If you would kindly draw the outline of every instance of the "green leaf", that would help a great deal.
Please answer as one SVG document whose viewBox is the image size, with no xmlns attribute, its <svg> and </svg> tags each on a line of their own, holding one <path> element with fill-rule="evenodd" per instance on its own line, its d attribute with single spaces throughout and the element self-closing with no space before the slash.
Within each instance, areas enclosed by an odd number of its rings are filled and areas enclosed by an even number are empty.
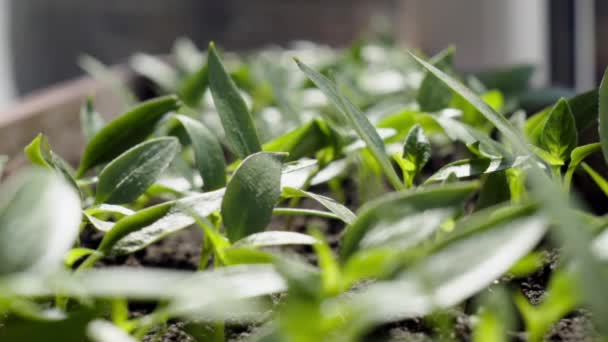
<svg viewBox="0 0 608 342">
<path fill-rule="evenodd" d="M 108 164 L 100 173 L 96 196 L 96 204 L 104 203 L 113 204 L 128 203 L 133 201 L 146 191 L 146 189 L 152 185 L 169 165 L 175 156 L 179 148 L 179 141 L 175 138 L 167 137 L 150 140 L 142 143 L 128 150 Z"/>
<path fill-rule="evenodd" d="M 409 191 L 385 195 L 377 200 L 365 204 L 354 222 L 346 228 L 343 238 L 341 253 L 342 260 L 346 260 L 352 254 L 359 249 L 363 239 L 374 230 L 378 229 L 388 233 L 392 230 L 401 228 L 402 221 L 410 216 L 417 214 L 425 210 L 438 209 L 461 206 L 472 191 L 478 188 L 478 183 L 471 182 L 467 183 L 455 183 L 439 187 L 432 187 L 416 192 Z M 414 231 L 422 225 L 409 227 Z M 419 218 L 424 222 L 427 218 L 423 215 Z M 430 215 L 428 219 L 433 219 L 435 215 Z"/>
<path fill-rule="evenodd" d="M 94 228 L 100 231 L 105 232 L 110 231 L 114 225 L 115 224 L 114 222 L 110 222 L 99 219 L 85 212 L 84 215 Z"/>
<path fill-rule="evenodd" d="M 599 127 L 599 131 L 600 141 L 602 145 L 603 155 L 604 153 L 604 158 L 608 163 L 608 68 L 607 68 L 602 79 L 599 89 L 598 94 Z"/>
<path fill-rule="evenodd" d="M 552 155 L 564 161 L 568 159 L 572 151 L 577 145 L 577 132 L 573 115 L 566 99 L 561 99 L 552 110 L 547 120 L 544 125 L 541 135 L 541 146 Z"/>
<path fill-rule="evenodd" d="M 274 139 L 263 146 L 263 151 L 278 152 L 287 152 L 290 154 L 285 161 L 293 161 L 305 157 L 311 157 L 320 150 L 330 145 L 334 138 L 330 128 L 321 120 L 315 119 L 310 122 Z"/>
<path fill-rule="evenodd" d="M 465 144 L 468 149 L 474 154 L 480 157 L 489 158 L 495 158 L 510 157 L 511 153 L 506 150 L 505 146 L 492 139 L 489 135 L 470 126 L 446 115 L 435 115 L 433 116 L 436 121 L 443 129 L 446 134 L 450 139 L 460 141 Z"/>
<path fill-rule="evenodd" d="M 183 115 L 177 115 L 176 118 L 185 129 L 189 136 L 194 150 L 196 165 L 203 180 L 203 190 L 208 191 L 215 190 L 224 187 L 226 184 L 225 164 L 224 153 L 220 144 L 217 138 L 205 125 L 198 121 Z"/>
<path fill-rule="evenodd" d="M 335 201 L 334 199 L 299 189 L 290 187 L 283 187 L 281 196 L 286 198 L 301 197 L 307 197 L 312 199 L 318 202 L 333 213 L 337 215 L 344 222 L 348 224 L 352 223 L 356 217 L 354 213 L 349 209 L 343 205 Z"/>
<path fill-rule="evenodd" d="M 409 132 L 404 143 L 402 157 L 411 164 L 413 168 L 408 170 L 417 173 L 426 165 L 431 156 L 431 146 L 421 126 L 417 124 Z"/>
<path fill-rule="evenodd" d="M 143 140 L 152 133 L 158 121 L 168 112 L 175 110 L 179 107 L 179 100 L 174 96 L 167 96 L 144 102 L 135 107 L 112 121 L 97 133 L 87 144 L 83 153 L 79 167 L 76 173 L 76 178 L 82 177 L 86 171 L 93 167 L 110 161 L 122 153 Z"/>
<path fill-rule="evenodd" d="M 254 247 L 252 248 L 266 247 L 290 245 L 313 245 L 317 240 L 312 236 L 300 233 L 285 231 L 268 231 L 251 234 L 240 240 L 236 241 L 233 245 L 235 247 Z"/>
<path fill-rule="evenodd" d="M 452 99 L 453 94 L 450 88 L 448 87 L 434 75 L 427 72 L 418 90 L 417 99 L 421 111 L 430 112 L 435 112 L 447 107 Z M 449 47 L 432 58 L 430 62 L 438 68 L 448 73 L 452 67 L 455 48 Z"/>
<path fill-rule="evenodd" d="M 525 297 L 518 293 L 515 298 L 515 302 L 517 306 L 522 314 L 528 334 L 528 340 L 532 342 L 540 342 L 552 326 L 560 319 L 572 311 L 579 303 L 580 299 L 572 275 L 560 269 L 552 275 L 546 292 L 547 294 L 539 305 L 531 305 Z"/>
<path fill-rule="evenodd" d="M 93 101 L 90 96 L 85 102 L 80 111 L 80 119 L 82 132 L 85 139 L 85 141 L 89 141 L 97 132 L 103 128 L 105 124 L 105 120 L 94 110 Z"/>
<path fill-rule="evenodd" d="M 502 171 L 490 173 L 484 176 L 484 180 L 476 205 L 475 210 L 479 210 L 499 204 L 510 200 L 511 196 L 507 175 L 505 170 Z"/>
<path fill-rule="evenodd" d="M 281 170 L 283 154 L 263 152 L 259 152 L 246 158 L 234 173 L 226 188 L 226 192 L 222 204 L 221 211 L 228 238 L 232 241 L 236 241 L 251 234 L 263 231 L 270 221 L 272 211 L 280 196 L 281 178 Z"/>
<path fill-rule="evenodd" d="M 492 108 L 469 89 L 456 80 L 447 75 L 432 65 L 416 56 L 410 52 L 411 57 L 422 66 L 470 103 L 474 107 L 490 122 L 505 136 L 510 143 L 520 143 L 514 147 L 519 147 L 523 142 L 520 138 L 518 133 L 505 117 L 495 112 Z"/>
<path fill-rule="evenodd" d="M 204 64 L 195 72 L 190 75 L 180 83 L 179 92 L 180 97 L 184 102 L 187 105 L 191 107 L 196 108 L 199 106 L 204 94 L 207 89 L 209 85 L 209 74 L 208 65 Z"/>
<path fill-rule="evenodd" d="M 569 104 L 576 121 L 576 126 L 580 132 L 586 129 L 596 122 L 598 117 L 598 90 L 593 90 L 568 99 Z M 540 145 L 540 138 L 543 127 L 551 111 L 552 107 L 549 107 L 531 116 L 527 121 L 525 125 L 525 134 L 532 144 Z"/>
<path fill-rule="evenodd" d="M 298 66 L 315 85 L 322 91 L 344 116 L 352 128 L 356 131 L 359 136 L 366 144 L 375 158 L 381 166 L 389 181 L 395 189 L 399 190 L 404 188 L 389 159 L 386 153 L 383 141 L 374 127 L 363 113 L 358 109 L 345 97 L 341 95 L 335 85 L 325 77 L 302 63 L 296 59 Z"/>
<path fill-rule="evenodd" d="M 532 250 L 542 238 L 547 228 L 547 220 L 537 215 L 529 215 L 533 208 L 529 206 L 506 207 L 502 210 L 491 209 L 479 212 L 455 228 L 454 233 L 435 243 L 417 261 L 412 263 L 393 281 L 384 281 L 375 283 L 346 300 L 353 308 L 351 313 L 357 317 L 360 324 L 371 323 L 385 323 L 413 317 L 426 315 L 436 310 L 451 307 L 463 301 L 488 286 L 506 272 L 522 257 Z"/>
<path fill-rule="evenodd" d="M 40 133 L 24 150 L 29 159 L 32 164 L 45 168 L 53 170 L 64 177 L 64 178 L 75 190 L 79 191 L 77 183 L 72 175 L 73 171 L 67 162 L 53 152 L 46 136 Z"/>
<path fill-rule="evenodd" d="M 71 268 L 76 262 L 82 258 L 91 254 L 96 253 L 96 250 L 87 248 L 73 248 L 66 253 L 64 257 L 64 263 L 66 267 Z"/>
<path fill-rule="evenodd" d="M 571 183 L 572 177 L 574 173 L 580 164 L 586 157 L 595 152 L 600 150 L 602 147 L 601 143 L 593 143 L 581 146 L 580 146 L 572 150 L 570 158 L 570 162 L 567 170 L 564 177 L 564 183 L 567 189 L 569 188 Z"/>
<path fill-rule="evenodd" d="M 214 191 L 192 196 L 175 201 L 167 202 L 141 210 L 132 215 L 125 217 L 118 221 L 104 237 L 97 249 L 105 255 L 122 255 L 132 253 L 143 248 L 164 237 L 192 225 L 195 221 L 188 212 L 192 211 L 203 218 L 220 209 L 224 189 Z"/>
<path fill-rule="evenodd" d="M 261 147 L 253 120 L 246 105 L 233 81 L 227 73 L 216 51 L 214 44 L 212 42 L 209 47 L 208 65 L 209 69 L 209 84 L 215 105 L 221 120 L 226 136 L 228 144 L 239 158 L 243 159 L 252 154 L 261 151 Z"/>
<path fill-rule="evenodd" d="M 59 177 L 41 170 L 33 171 L 23 171 L 12 177 L 0 187 L 0 261 L 0 274 L 4 275 L 17 272 L 26 271 L 40 272 L 44 273 L 53 271 L 63 264 L 63 256 L 70 248 L 78 235 L 81 215 L 79 195 Z"/>
<path fill-rule="evenodd" d="M 445 180 L 451 175 L 453 175 L 458 178 L 469 178 L 483 174 L 487 174 L 525 165 L 531 160 L 527 157 L 518 157 L 513 162 L 503 158 L 497 159 L 488 159 L 484 158 L 474 159 L 467 159 L 454 162 L 447 164 L 430 177 L 429 177 L 425 183 L 428 183 Z"/>
</svg>

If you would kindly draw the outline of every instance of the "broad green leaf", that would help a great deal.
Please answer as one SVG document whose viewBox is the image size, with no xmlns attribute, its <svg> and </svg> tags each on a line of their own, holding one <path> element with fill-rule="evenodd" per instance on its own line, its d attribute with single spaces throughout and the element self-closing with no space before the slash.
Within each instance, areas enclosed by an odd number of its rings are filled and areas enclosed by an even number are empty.
<svg viewBox="0 0 608 342">
<path fill-rule="evenodd" d="M 343 205 L 337 202 L 333 199 L 328 197 L 317 194 L 299 189 L 290 187 L 283 187 L 281 196 L 286 198 L 301 197 L 307 197 L 312 199 L 318 202 L 333 213 L 337 215 L 344 222 L 348 224 L 352 223 L 356 217 L 354 213 L 349 209 Z"/>
<path fill-rule="evenodd" d="M 458 178 L 465 178 L 474 177 L 482 174 L 486 174 L 496 172 L 526 165 L 531 159 L 527 157 L 517 157 L 513 162 L 506 159 L 487 159 L 483 158 L 475 159 L 466 159 L 447 164 L 426 180 L 426 183 L 441 181 L 447 179 L 451 174 Z"/>
<path fill-rule="evenodd" d="M 602 79 L 599 89 L 598 93 L 599 129 L 600 143 L 601 141 L 604 158 L 608 163 L 608 68 L 607 68 Z"/>
<path fill-rule="evenodd" d="M 289 245 L 313 245 L 317 240 L 312 236 L 296 232 L 282 231 L 267 231 L 252 234 L 240 240 L 236 241 L 233 245 L 235 247 L 252 247 L 256 248 Z"/>
<path fill-rule="evenodd" d="M 93 167 L 110 161 L 122 153 L 140 142 L 152 133 L 158 121 L 168 112 L 175 110 L 179 107 L 179 100 L 174 96 L 166 96 L 144 102 L 110 122 L 95 135 L 91 139 L 85 147 L 81 160 L 80 165 L 76 173 L 76 178 L 82 177 L 86 171 Z"/>
<path fill-rule="evenodd" d="M 547 120 L 544 125 L 541 135 L 541 146 L 553 156 L 565 161 L 569 158 L 572 151 L 577 145 L 577 132 L 573 115 L 566 99 L 561 99 L 552 110 Z"/>
<path fill-rule="evenodd" d="M 403 185 L 390 162 L 385 150 L 384 144 L 373 125 L 369 121 L 365 115 L 358 109 L 345 97 L 341 95 L 335 85 L 325 77 L 302 63 L 296 59 L 298 66 L 306 75 L 330 100 L 343 115 L 350 125 L 365 143 L 381 166 L 389 181 L 396 190 L 403 189 Z"/>
<path fill-rule="evenodd" d="M 581 132 L 588 128 L 597 121 L 598 115 L 598 90 L 593 90 L 568 99 L 569 105 L 576 121 L 576 126 L 580 133 Z M 531 116 L 527 121 L 525 125 L 525 134 L 532 144 L 540 145 L 540 138 L 543 127 L 551 111 L 552 107 L 549 107 Z"/>
<path fill-rule="evenodd" d="M 180 97 L 184 102 L 187 105 L 196 109 L 200 104 L 204 94 L 209 86 L 209 74 L 208 65 L 204 64 L 195 72 L 190 75 L 181 82 L 179 89 L 179 93 Z"/>
<path fill-rule="evenodd" d="M 89 141 L 97 132 L 103 128 L 105 124 L 105 120 L 96 112 L 93 105 L 93 101 L 91 97 L 89 97 L 81 108 L 80 113 L 80 118 L 81 128 L 85 141 Z"/>
<path fill-rule="evenodd" d="M 315 153 L 331 144 L 334 138 L 330 128 L 321 120 L 315 119 L 310 122 L 274 139 L 263 146 L 263 151 L 278 152 L 288 152 L 289 154 L 285 161 L 293 161 L 305 157 L 313 157 Z"/>
<path fill-rule="evenodd" d="M 580 164 L 586 157 L 602 148 L 601 143 L 594 143 L 586 145 L 580 146 L 572 150 L 570 158 L 570 163 L 568 164 L 568 168 L 564 177 L 564 183 L 567 189 L 569 187 L 574 173 Z"/>
<path fill-rule="evenodd" d="M 461 223 L 461 227 L 454 229 L 455 234 L 439 240 L 428 249 L 428 254 L 412 264 L 393 281 L 384 281 L 375 283 L 346 300 L 353 308 L 351 313 L 361 319 L 360 323 L 385 323 L 428 314 L 436 310 L 451 307 L 463 301 L 488 286 L 506 272 L 514 264 L 536 246 L 543 236 L 547 228 L 547 220 L 541 216 L 530 214 L 531 206 L 520 206 L 498 211 L 494 208 L 480 212 Z"/>
<path fill-rule="evenodd" d="M 79 195 L 60 178 L 50 173 L 31 170 L 33 171 L 23 171 L 12 177 L 0 187 L 0 261 L 0 274 L 5 274 L 28 271 L 45 273 L 55 271 L 63 262 L 64 255 L 70 248 L 78 235 L 81 215 Z"/>
<path fill-rule="evenodd" d="M 136 342 L 137 340 L 129 335 L 124 331 L 115 325 L 108 321 L 100 319 L 96 319 L 91 322 L 87 325 L 87 335 L 89 339 L 93 342 Z"/>
<path fill-rule="evenodd" d="M 417 99 L 421 111 L 430 112 L 435 112 L 447 107 L 448 107 L 453 95 L 452 90 L 442 82 L 434 75 L 427 72 L 418 90 Z M 455 49 L 453 47 L 449 47 L 432 58 L 430 62 L 435 66 L 445 72 L 450 72 L 453 62 L 453 57 Z"/>
<path fill-rule="evenodd" d="M 476 211 L 508 201 L 511 199 L 510 189 L 506 172 L 506 170 L 490 173 L 483 177 L 484 180 L 479 194 L 475 209 Z"/>
<path fill-rule="evenodd" d="M 138 53 L 131 58 L 130 63 L 131 67 L 138 73 L 149 79 L 157 85 L 164 91 L 168 93 L 176 91 L 178 80 L 178 76 L 176 70 L 169 64 L 157 57 L 142 53 Z"/>
<path fill-rule="evenodd" d="M 226 192 L 222 202 L 221 211 L 228 238 L 232 241 L 236 241 L 251 234 L 263 231 L 270 221 L 272 215 L 272 211 L 280 196 L 282 159 L 284 155 L 276 153 L 260 152 L 246 158 L 234 173 L 226 188 Z"/>
<path fill-rule="evenodd" d="M 433 187 L 418 191 L 411 191 L 389 194 L 382 197 L 375 201 L 366 204 L 360 211 L 355 221 L 345 229 L 340 257 L 345 260 L 359 248 L 363 239 L 374 230 L 382 230 L 388 233 L 394 229 L 400 229 L 402 221 L 425 210 L 438 209 L 461 206 L 465 200 L 479 185 L 474 182 L 467 183 L 455 183 L 439 187 Z M 412 228 L 423 227 L 421 225 Z M 424 216 L 420 220 L 424 221 Z"/>
<path fill-rule="evenodd" d="M 146 208 L 120 220 L 107 233 L 97 249 L 104 254 L 119 255 L 128 254 L 139 250 L 168 235 L 192 225 L 195 221 L 188 212 L 192 211 L 203 218 L 220 209 L 222 198 L 224 194 L 224 189 L 192 196 Z"/>
<path fill-rule="evenodd" d="M 128 150 L 108 164 L 101 172 L 99 178 L 96 195 L 96 204 L 104 203 L 113 204 L 128 203 L 133 201 L 146 191 L 160 176 L 169 165 L 175 156 L 179 148 L 179 141 L 175 138 L 167 137 L 150 140 L 142 143 Z"/>
<path fill-rule="evenodd" d="M 246 105 L 233 81 L 227 73 L 216 51 L 214 44 L 212 42 L 209 47 L 208 65 L 209 71 L 209 84 L 215 105 L 221 120 L 225 133 L 228 144 L 239 158 L 243 159 L 252 154 L 261 151 L 261 147 L 253 120 Z"/>
<path fill-rule="evenodd" d="M 224 187 L 226 183 L 225 164 L 224 154 L 221 146 L 216 136 L 202 123 L 186 116 L 182 115 L 177 115 L 176 117 L 189 135 L 194 151 L 196 165 L 203 180 L 203 190 L 208 191 L 215 190 Z"/>
</svg>

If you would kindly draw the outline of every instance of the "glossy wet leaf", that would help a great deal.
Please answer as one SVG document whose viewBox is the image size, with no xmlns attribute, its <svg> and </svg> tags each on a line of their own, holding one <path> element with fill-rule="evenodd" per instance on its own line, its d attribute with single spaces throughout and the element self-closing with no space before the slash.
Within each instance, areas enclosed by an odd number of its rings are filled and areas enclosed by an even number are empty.
<svg viewBox="0 0 608 342">
<path fill-rule="evenodd" d="M 381 166 L 389 181 L 395 189 L 402 189 L 403 185 L 399 179 L 389 160 L 385 150 L 384 144 L 374 127 L 360 110 L 355 107 L 350 100 L 340 94 L 335 85 L 325 77 L 302 63 L 296 59 L 298 66 L 315 85 L 323 92 L 342 114 L 352 128 L 366 144 L 375 158 Z"/>
<path fill-rule="evenodd" d="M 318 202 L 333 213 L 337 215 L 344 222 L 348 224 L 352 223 L 356 217 L 354 213 L 349 209 L 343 205 L 337 202 L 333 199 L 328 197 L 310 192 L 295 188 L 287 187 L 283 187 L 282 192 L 282 196 L 287 198 L 300 197 L 307 197 L 312 199 Z"/>
<path fill-rule="evenodd" d="M 222 199 L 224 194 L 224 189 L 188 197 L 179 200 L 167 202 L 141 210 L 120 220 L 107 233 L 97 249 L 104 254 L 121 255 L 135 252 L 168 235 L 192 225 L 195 221 L 188 212 L 192 211 L 203 218 L 220 209 Z"/>
<path fill-rule="evenodd" d="M 255 233 L 235 242 L 232 246 L 239 247 L 252 247 L 256 248 L 289 245 L 313 245 L 317 240 L 312 236 L 296 232 L 282 231 L 267 231 L 265 232 Z"/>
<path fill-rule="evenodd" d="M 544 125 L 541 135 L 541 146 L 553 156 L 564 161 L 568 159 L 572 151 L 577 145 L 577 132 L 573 115 L 566 99 L 561 99 L 552 110 L 547 120 Z"/>
<path fill-rule="evenodd" d="M 89 169 L 100 164 L 108 162 L 132 147 L 142 141 L 152 133 L 158 121 L 168 112 L 175 110 L 179 107 L 179 102 L 177 98 L 173 96 L 166 96 L 141 103 L 129 111 L 123 114 L 109 123 L 94 136 L 90 140 L 85 147 L 81 160 L 79 168 L 76 173 L 76 177 L 79 178 Z"/>
<path fill-rule="evenodd" d="M 179 149 L 179 143 L 176 138 L 166 137 L 149 140 L 142 143 L 128 150 L 108 164 L 100 173 L 97 187 L 96 198 L 96 204 L 104 203 L 113 204 L 128 203 L 133 201 L 146 191 L 160 176 L 166 169 L 174 158 Z"/>
<path fill-rule="evenodd" d="M 606 69 L 599 88 L 598 95 L 599 129 L 600 143 L 601 141 L 604 158 L 608 163 L 608 69 Z"/>
<path fill-rule="evenodd" d="M 444 108 L 448 107 L 453 95 L 452 90 L 431 73 L 426 73 L 424 78 L 418 90 L 417 99 L 421 111 L 430 112 L 435 112 Z M 430 62 L 438 68 L 446 72 L 448 72 L 452 67 L 455 48 L 451 47 L 442 51 L 432 58 Z"/>
<path fill-rule="evenodd" d="M 285 155 L 273 153 L 261 152 L 248 156 L 234 173 L 226 188 L 226 192 L 222 204 L 221 212 L 228 237 L 231 241 L 236 241 L 251 234 L 263 231 L 270 221 L 272 210 L 280 197 L 282 159 Z"/>
<path fill-rule="evenodd" d="M 80 118 L 81 128 L 85 141 L 89 141 L 98 131 L 102 129 L 105 124 L 105 120 L 102 118 L 100 114 L 95 111 L 92 98 L 89 97 L 81 108 L 80 113 Z"/>
<path fill-rule="evenodd" d="M 0 260 L 0 274 L 5 274 L 30 271 L 43 273 L 55 271 L 63 262 L 64 254 L 70 249 L 78 234 L 81 214 L 79 197 L 75 190 L 62 179 L 56 175 L 38 170 L 21 172 L 8 180 L 0 189 Z"/>
<path fill-rule="evenodd" d="M 194 150 L 196 166 L 203 180 L 203 190 L 208 191 L 215 190 L 224 187 L 226 183 L 225 164 L 224 153 L 220 144 L 216 136 L 202 123 L 184 115 L 177 115 L 176 117 L 187 132 Z"/>
<path fill-rule="evenodd" d="M 243 159 L 252 154 L 261 151 L 261 147 L 253 120 L 250 113 L 235 84 L 226 71 L 219 57 L 213 44 L 210 44 L 209 49 L 208 63 L 209 73 L 209 84 L 215 105 L 221 120 L 225 133 L 228 144 L 239 158 Z"/>
<path fill-rule="evenodd" d="M 424 212 L 432 209 L 455 208 L 462 205 L 464 201 L 479 185 L 474 182 L 468 183 L 455 183 L 439 187 L 433 187 L 418 191 L 409 191 L 385 195 L 377 200 L 366 204 L 359 212 L 355 221 L 346 228 L 343 238 L 341 253 L 342 261 L 346 259 L 360 248 L 362 240 L 374 230 L 383 230 L 388 234 L 395 229 L 399 229 L 403 220 L 410 219 L 412 215 L 422 215 L 417 222 L 424 222 L 416 227 L 422 227 L 425 223 Z M 430 215 L 428 219 L 434 219 L 435 215 Z M 410 227 L 415 231 L 415 226 Z"/>
</svg>

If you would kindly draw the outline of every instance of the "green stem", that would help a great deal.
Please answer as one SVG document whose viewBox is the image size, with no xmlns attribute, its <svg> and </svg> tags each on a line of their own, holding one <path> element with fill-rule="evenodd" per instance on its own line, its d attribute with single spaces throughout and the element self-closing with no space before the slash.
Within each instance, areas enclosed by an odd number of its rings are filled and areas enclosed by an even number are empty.
<svg viewBox="0 0 608 342">
<path fill-rule="evenodd" d="M 99 260 L 103 259 L 104 255 L 100 252 L 96 251 L 96 252 L 89 255 L 77 268 L 75 272 L 77 273 L 93 267 Z"/>
<path fill-rule="evenodd" d="M 315 216 L 319 217 L 332 219 L 336 219 L 340 220 L 340 217 L 330 212 L 311 209 L 291 208 L 276 208 L 272 211 L 274 215 L 280 215 L 293 216 L 298 215 Z"/>
</svg>

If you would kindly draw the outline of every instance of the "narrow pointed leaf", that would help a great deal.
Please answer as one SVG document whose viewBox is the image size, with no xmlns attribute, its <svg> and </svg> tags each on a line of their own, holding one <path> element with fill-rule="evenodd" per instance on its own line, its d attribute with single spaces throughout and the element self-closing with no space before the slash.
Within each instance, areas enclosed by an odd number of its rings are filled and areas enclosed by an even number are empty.
<svg viewBox="0 0 608 342">
<path fill-rule="evenodd" d="M 203 190 L 208 191 L 215 190 L 224 187 L 226 183 L 225 164 L 224 154 L 221 146 L 216 136 L 202 123 L 186 116 L 182 115 L 177 115 L 176 117 L 189 135 L 194 151 L 196 165 L 203 181 Z"/>
<path fill-rule="evenodd" d="M 427 72 L 418 90 L 418 93 L 416 99 L 420 107 L 420 111 L 431 112 L 435 112 L 444 108 L 448 107 L 453 95 L 452 90 L 432 74 Z M 451 47 L 442 51 L 431 59 L 431 63 L 445 72 L 452 68 L 452 62 L 455 48 Z"/>
<path fill-rule="evenodd" d="M 419 173 L 431 157 L 431 146 L 421 126 L 417 124 L 418 125 L 413 126 L 406 137 L 403 148 L 402 157 L 412 168 L 407 170 L 415 174 Z"/>
<path fill-rule="evenodd" d="M 110 122 L 94 136 L 86 145 L 81 160 L 79 168 L 76 173 L 76 178 L 80 178 L 88 170 L 93 167 L 110 161 L 125 151 L 142 141 L 152 133 L 158 121 L 168 112 L 175 110 L 179 107 L 179 100 L 174 96 L 166 96 L 145 102 L 137 106 Z"/>
<path fill-rule="evenodd" d="M 321 120 L 316 119 L 270 141 L 263 146 L 264 151 L 277 152 L 287 152 L 290 154 L 285 161 L 294 161 L 304 157 L 313 157 L 315 153 L 331 144 L 333 137 L 329 127 Z"/>
<path fill-rule="evenodd" d="M 233 244 L 234 247 L 252 247 L 256 248 L 289 245 L 313 245 L 317 240 L 312 236 L 300 233 L 285 231 L 267 231 L 258 233 L 252 234 L 238 241 Z"/>
<path fill-rule="evenodd" d="M 446 165 L 439 170 L 428 179 L 425 183 L 429 183 L 444 180 L 451 176 L 458 178 L 468 178 L 509 169 L 515 167 L 522 167 L 531 160 L 527 157 L 518 157 L 512 161 L 503 158 L 497 159 L 487 159 L 483 158 L 475 159 L 467 159 L 454 162 Z"/>
<path fill-rule="evenodd" d="M 348 224 L 352 223 L 356 217 L 354 213 L 349 209 L 343 205 L 335 201 L 334 199 L 310 192 L 295 188 L 287 187 L 283 187 L 282 192 L 282 196 L 287 198 L 298 197 L 307 197 L 312 199 L 318 202 L 333 213 L 337 215 L 344 222 Z"/>
<path fill-rule="evenodd" d="M 253 120 L 245 103 L 241 96 L 237 87 L 226 71 L 219 57 L 213 44 L 210 44 L 209 49 L 208 65 L 209 69 L 209 84 L 215 105 L 221 120 L 229 146 L 241 160 L 252 154 L 261 151 L 261 147 Z"/>
<path fill-rule="evenodd" d="M 568 164 L 568 168 L 564 177 L 564 183 L 568 187 L 570 184 L 574 173 L 578 167 L 583 161 L 585 158 L 593 153 L 602 149 L 601 143 L 594 143 L 586 145 L 580 146 L 572 150 L 570 158 L 570 163 Z"/>
<path fill-rule="evenodd" d="M 389 159 L 386 153 L 383 141 L 372 124 L 369 122 L 368 118 L 345 97 L 341 95 L 335 85 L 325 77 L 296 59 L 298 66 L 306 75 L 328 98 L 344 116 L 348 122 L 366 144 L 375 158 L 381 166 L 388 179 L 395 189 L 399 190 L 404 188 Z"/>
<path fill-rule="evenodd" d="M 226 229 L 227 235 L 231 241 L 236 241 L 251 234 L 263 231 L 270 221 L 272 211 L 280 196 L 282 159 L 285 155 L 273 153 L 261 152 L 248 156 L 234 173 L 226 188 L 226 192 L 222 204 L 221 212 Z"/>
<path fill-rule="evenodd" d="M 128 203 L 133 201 L 146 191 L 160 176 L 169 165 L 175 156 L 179 148 L 179 143 L 176 138 L 166 137 L 149 140 L 134 147 L 124 153 L 115 159 L 104 168 L 100 173 L 96 196 L 96 204 L 104 203 L 113 204 Z"/>
<path fill-rule="evenodd" d="M 81 109 L 80 114 L 80 119 L 82 132 L 84 137 L 87 142 L 99 131 L 103 128 L 105 124 L 105 120 L 95 111 L 92 98 L 87 98 L 87 99 Z"/>
</svg>

